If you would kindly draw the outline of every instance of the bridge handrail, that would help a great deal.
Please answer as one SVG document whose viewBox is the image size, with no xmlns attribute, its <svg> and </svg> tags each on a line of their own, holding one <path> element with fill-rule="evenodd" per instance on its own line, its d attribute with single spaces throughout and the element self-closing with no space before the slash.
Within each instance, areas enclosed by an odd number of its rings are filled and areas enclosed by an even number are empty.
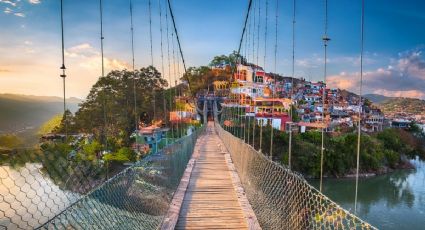
<svg viewBox="0 0 425 230">
<path fill-rule="evenodd" d="M 218 115 L 215 111 L 216 130 L 230 153 L 247 197 L 255 213 L 260 224 L 263 229 L 376 229 L 376 228 L 338 205 L 308 183 L 301 174 L 294 172 L 285 166 L 272 161 L 241 140 L 222 128 L 218 122 Z M 217 109 L 216 103 L 213 109 Z"/>
<path fill-rule="evenodd" d="M 157 153 L 150 155 L 119 173 L 94 190 L 89 193 L 50 220 L 40 228 L 42 229 L 75 227 L 78 229 L 84 229 L 96 227 L 114 229 L 157 229 L 160 225 L 169 207 L 173 194 L 176 190 L 184 171 L 193 151 L 196 140 L 200 133 L 204 131 L 204 126 L 188 136 L 186 136 L 167 146 Z"/>
</svg>

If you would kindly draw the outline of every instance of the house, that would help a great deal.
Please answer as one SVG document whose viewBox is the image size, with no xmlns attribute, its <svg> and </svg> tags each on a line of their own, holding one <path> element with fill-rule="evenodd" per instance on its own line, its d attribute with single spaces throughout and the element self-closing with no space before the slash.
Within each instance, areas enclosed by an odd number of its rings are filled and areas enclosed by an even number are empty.
<svg viewBox="0 0 425 230">
<path fill-rule="evenodd" d="M 395 119 L 391 121 L 391 127 L 396 128 L 408 128 L 411 123 L 411 121 L 404 119 Z"/>
<path fill-rule="evenodd" d="M 291 121 L 290 117 L 288 113 L 290 107 L 292 103 L 292 99 L 282 98 L 257 98 L 253 100 L 254 104 L 254 111 L 256 121 L 258 125 L 265 125 L 269 124 L 274 128 L 283 131 L 286 129 L 286 123 Z"/>
</svg>

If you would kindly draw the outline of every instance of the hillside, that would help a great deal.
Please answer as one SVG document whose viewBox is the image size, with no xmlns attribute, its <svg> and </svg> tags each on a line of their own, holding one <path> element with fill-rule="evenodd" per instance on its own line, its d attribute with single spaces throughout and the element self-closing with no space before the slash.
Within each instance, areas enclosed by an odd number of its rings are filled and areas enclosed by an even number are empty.
<svg viewBox="0 0 425 230">
<path fill-rule="evenodd" d="M 379 104 L 384 113 L 388 113 L 403 112 L 416 115 L 421 114 L 425 114 L 425 100 L 416 99 L 412 98 L 391 98 Z"/>
<path fill-rule="evenodd" d="M 414 98 L 391 97 L 389 97 L 377 94 L 366 94 L 365 97 L 380 107 L 384 113 L 397 113 L 404 112 L 404 113 L 417 115 L 421 114 L 425 114 L 425 100 Z"/>
<path fill-rule="evenodd" d="M 63 99 L 59 97 L 33 96 L 27 95 L 4 94 L 0 94 L 0 133 L 6 133 L 20 131 L 24 130 L 27 127 L 33 127 L 35 130 L 41 125 L 57 114 L 63 114 Z M 82 101 L 76 98 L 71 98 L 67 100 L 69 110 L 70 109 L 74 113 L 78 108 L 78 104 Z"/>
<path fill-rule="evenodd" d="M 389 97 L 377 94 L 367 94 L 363 96 L 372 102 L 372 103 L 379 104 L 392 99 L 394 98 L 390 97 Z"/>
</svg>

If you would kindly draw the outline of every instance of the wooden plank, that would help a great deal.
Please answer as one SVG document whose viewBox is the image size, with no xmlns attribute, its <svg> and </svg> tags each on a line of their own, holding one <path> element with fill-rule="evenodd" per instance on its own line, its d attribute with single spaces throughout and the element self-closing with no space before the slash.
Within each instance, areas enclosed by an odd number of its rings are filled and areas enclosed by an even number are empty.
<svg viewBox="0 0 425 230">
<path fill-rule="evenodd" d="M 190 179 L 185 187 L 184 196 L 179 194 L 175 202 L 181 202 L 173 211 L 171 217 L 168 221 L 174 223 L 166 225 L 164 229 L 261 229 L 255 216 L 243 192 L 239 178 L 228 153 L 223 147 L 224 145 L 216 133 L 212 121 L 208 125 L 206 134 L 201 136 L 197 141 L 194 153 L 191 160 L 196 162 L 191 170 Z M 179 212 L 177 220 L 175 211 Z"/>
</svg>

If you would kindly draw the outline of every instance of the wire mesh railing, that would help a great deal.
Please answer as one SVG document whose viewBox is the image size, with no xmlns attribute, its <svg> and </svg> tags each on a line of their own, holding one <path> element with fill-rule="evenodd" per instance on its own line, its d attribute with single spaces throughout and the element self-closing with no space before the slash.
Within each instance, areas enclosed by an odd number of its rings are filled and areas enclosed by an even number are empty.
<svg viewBox="0 0 425 230">
<path fill-rule="evenodd" d="M 216 130 L 230 153 L 247 197 L 253 209 L 260 224 L 263 229 L 377 229 L 344 209 L 313 187 L 298 173 L 294 172 L 285 166 L 272 161 L 239 138 L 236 137 L 222 128 L 218 122 L 216 122 Z M 217 106 L 214 102 L 215 121 L 219 121 L 217 113 Z"/>
<path fill-rule="evenodd" d="M 154 154 L 148 156 L 128 167 L 115 167 L 115 172 L 105 172 L 105 168 L 87 161 L 76 161 L 69 159 L 69 155 L 62 155 L 58 152 L 51 152 L 47 151 L 24 153 L 15 153 L 14 157 L 10 156 L 7 164 L 0 165 L 0 229 L 115 229 L 157 229 L 168 209 L 170 203 L 192 153 L 197 137 L 204 128 L 200 128 L 189 136 L 185 136 Z"/>
<path fill-rule="evenodd" d="M 238 138 L 223 129 L 216 123 L 217 131 L 230 153 L 245 191 L 247 197 L 263 229 L 375 229 L 374 227 L 344 209 L 332 201 L 313 187 L 300 175 L 277 163 L 273 162 Z"/>
</svg>

